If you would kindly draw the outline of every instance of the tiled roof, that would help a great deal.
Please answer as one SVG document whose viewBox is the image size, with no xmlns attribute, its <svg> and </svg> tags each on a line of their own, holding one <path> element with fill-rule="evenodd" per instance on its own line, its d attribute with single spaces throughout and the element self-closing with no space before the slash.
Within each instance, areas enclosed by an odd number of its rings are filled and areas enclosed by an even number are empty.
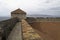
<svg viewBox="0 0 60 40">
<path fill-rule="evenodd" d="M 16 10 L 11 12 L 11 13 L 16 14 L 16 13 L 21 14 L 19 13 L 24 14 L 25 14 L 27 13 L 21 10 L 22 9 L 18 9 Z"/>
</svg>

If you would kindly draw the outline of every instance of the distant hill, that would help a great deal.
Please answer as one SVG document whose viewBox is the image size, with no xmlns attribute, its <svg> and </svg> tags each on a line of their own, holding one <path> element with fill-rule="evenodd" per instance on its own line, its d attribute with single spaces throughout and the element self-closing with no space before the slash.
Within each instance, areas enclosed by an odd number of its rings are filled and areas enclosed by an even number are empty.
<svg viewBox="0 0 60 40">
<path fill-rule="evenodd" d="M 26 15 L 29 17 L 58 17 L 56 16 L 49 15 L 39 14 L 33 14 L 31 15 Z"/>
<path fill-rule="evenodd" d="M 11 17 L 0 17 L 0 21 L 6 20 L 10 18 Z"/>
</svg>

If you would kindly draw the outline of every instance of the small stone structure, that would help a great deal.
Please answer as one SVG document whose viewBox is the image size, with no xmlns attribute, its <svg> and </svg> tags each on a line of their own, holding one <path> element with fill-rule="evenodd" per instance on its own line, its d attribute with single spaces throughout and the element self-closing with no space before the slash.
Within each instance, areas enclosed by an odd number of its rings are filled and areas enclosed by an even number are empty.
<svg viewBox="0 0 60 40">
<path fill-rule="evenodd" d="M 22 19 L 26 19 L 26 12 L 22 11 L 21 9 L 17 9 L 17 10 L 11 12 L 11 16 L 12 18 L 17 17 L 21 20 Z"/>
</svg>

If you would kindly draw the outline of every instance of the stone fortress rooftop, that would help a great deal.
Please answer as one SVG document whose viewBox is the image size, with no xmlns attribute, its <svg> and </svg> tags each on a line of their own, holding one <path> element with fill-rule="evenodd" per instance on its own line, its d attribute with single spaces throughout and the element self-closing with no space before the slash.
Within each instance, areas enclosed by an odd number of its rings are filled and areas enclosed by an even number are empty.
<svg viewBox="0 0 60 40">
<path fill-rule="evenodd" d="M 47 18 L 39 17 L 38 18 L 34 18 L 34 17 L 26 17 L 26 12 L 22 11 L 23 10 L 17 9 L 17 10 L 13 11 L 14 14 L 18 15 L 18 13 L 20 13 L 21 10 L 21 14 L 19 14 L 20 16 L 16 16 L 22 20 L 23 38 L 24 40 L 45 40 L 46 39 L 46 40 L 52 40 L 52 38 L 50 38 L 50 35 L 52 37 L 52 36 L 55 36 L 55 35 L 53 35 L 55 33 L 56 35 L 59 34 L 60 35 L 59 32 L 56 31 L 60 27 L 57 27 L 57 29 L 56 29 L 56 26 L 58 26 L 60 21 L 60 17 L 57 18 L 53 18 L 51 17 L 50 19 L 48 16 Z M 37 29 L 39 31 L 42 32 L 42 36 L 41 35 L 39 32 L 36 32 Z M 50 25 L 49 27 L 47 25 L 43 26 L 44 25 L 44 22 L 46 24 L 48 23 L 48 25 Z M 45 35 L 45 33 L 49 33 L 47 34 L 48 36 Z M 52 35 L 50 34 L 52 32 L 54 33 Z M 57 39 L 57 38 L 53 37 L 53 39 Z M 55 30 L 57 33 L 54 32 Z M 55 29 L 53 28 L 55 26 Z M 22 19 L 20 17 L 22 17 Z M 43 35 L 45 35 L 45 37 Z M 43 39 L 41 37 L 43 37 Z M 22 16 L 21 15 L 22 14 Z M 54 26 L 52 27 L 52 26 Z M 49 30 L 47 31 L 47 30 Z M 16 13 L 17 13 L 17 14 Z M 42 27 L 41 26 L 42 26 Z M 51 26 L 51 27 L 50 26 Z M 52 29 L 53 29 L 53 30 Z M 52 30 L 52 31 L 51 31 Z M 50 33 L 49 32 L 50 32 Z M 57 36 L 58 37 L 58 36 Z M 58 39 L 59 39 L 59 38 Z"/>
<path fill-rule="evenodd" d="M 25 14 L 27 13 L 21 10 L 22 9 L 18 9 L 11 12 L 12 13 L 16 13 Z"/>
<path fill-rule="evenodd" d="M 60 17 L 57 18 L 49 18 L 48 16 L 47 18 L 43 18 L 43 17 L 37 17 L 36 19 L 35 17 L 27 17 L 26 15 L 28 14 L 20 9 L 17 9 L 17 10 L 11 12 L 11 19 L 5 21 L 0 22 L 0 26 L 1 26 L 2 30 L 0 29 L 0 40 L 2 36 L 2 40 L 6 39 L 5 40 L 7 39 L 7 40 L 60 40 Z M 1 32 L 3 35 L 1 36 Z M 3 30 L 3 33 L 2 33 L 2 30 Z M 7 35 L 8 33 L 9 35 Z M 3 39 L 3 38 L 5 38 Z M 11 33 L 10 32 L 11 32 Z M 10 33 L 10 34 L 9 33 Z"/>
</svg>

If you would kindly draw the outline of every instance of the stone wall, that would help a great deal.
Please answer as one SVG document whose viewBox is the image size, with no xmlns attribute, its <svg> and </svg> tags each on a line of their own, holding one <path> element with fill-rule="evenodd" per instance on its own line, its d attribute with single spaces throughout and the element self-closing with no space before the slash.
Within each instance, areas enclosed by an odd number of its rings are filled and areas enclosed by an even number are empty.
<svg viewBox="0 0 60 40">
<path fill-rule="evenodd" d="M 23 40 L 22 33 L 22 26 L 21 22 L 18 22 L 13 29 L 8 37 L 8 39 L 6 40 Z"/>
<path fill-rule="evenodd" d="M 60 20 L 60 18 L 56 17 L 58 18 L 45 18 L 41 17 L 43 18 L 39 17 L 36 18 L 32 17 L 27 17 L 27 19 L 26 20 L 31 23 L 32 22 L 47 22 L 45 21 L 51 22 L 49 21 L 54 22 L 52 21 L 57 22 L 55 21 L 59 22 Z"/>
<path fill-rule="evenodd" d="M 8 37 L 10 33 L 14 27 L 17 22 L 19 22 L 19 19 L 17 18 L 10 18 L 12 19 L 5 20 L 0 22 L 0 36 L 1 40 L 6 40 Z"/>
<path fill-rule="evenodd" d="M 50 21 L 60 21 L 60 18 L 56 17 L 58 18 L 51 18 L 47 17 L 49 18 L 36 18 L 36 21 L 39 22 Z"/>
</svg>

